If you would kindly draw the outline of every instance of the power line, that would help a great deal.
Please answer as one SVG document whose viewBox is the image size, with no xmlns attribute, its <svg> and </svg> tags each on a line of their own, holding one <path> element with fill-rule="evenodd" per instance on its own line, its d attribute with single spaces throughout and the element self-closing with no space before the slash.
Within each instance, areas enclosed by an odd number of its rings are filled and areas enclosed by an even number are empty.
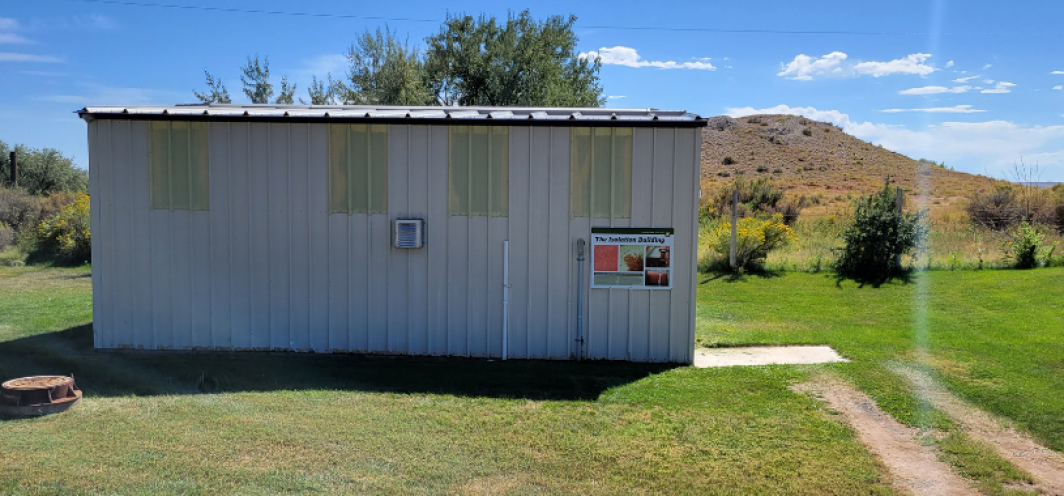
<svg viewBox="0 0 1064 496">
<path fill-rule="evenodd" d="M 778 34 L 801 35 L 846 35 L 869 36 L 909 36 L 950 35 L 986 36 L 995 35 L 1064 35 L 1064 31 L 1056 33 L 964 32 L 942 32 L 936 33 L 924 32 L 831 30 L 788 30 L 766 29 L 731 29 L 700 27 L 622 26 L 624 25 L 581 25 L 586 29 L 680 32 L 694 32 L 728 34 Z M 230 13 L 274 15 L 321 18 L 352 19 L 403 22 L 444 22 L 444 19 L 374 16 L 312 12 L 248 9 L 192 5 L 155 3 L 118 0 L 67 0 L 65 1 L 95 4 L 188 10 Z"/>
</svg>

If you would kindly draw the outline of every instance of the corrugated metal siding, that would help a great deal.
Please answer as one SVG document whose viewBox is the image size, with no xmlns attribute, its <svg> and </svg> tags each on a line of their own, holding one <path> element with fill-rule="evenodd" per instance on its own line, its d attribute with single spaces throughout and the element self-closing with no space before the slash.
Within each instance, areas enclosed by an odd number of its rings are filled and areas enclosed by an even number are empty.
<svg viewBox="0 0 1064 496">
<path fill-rule="evenodd" d="M 635 129 L 634 144 L 631 220 L 569 218 L 569 129 L 513 126 L 510 131 L 510 217 L 448 216 L 447 127 L 392 124 L 389 133 L 389 215 L 328 214 L 327 191 L 328 136 L 326 124 L 221 122 L 210 124 L 210 210 L 205 212 L 150 210 L 148 175 L 148 125 L 145 121 L 109 120 L 89 122 L 91 192 L 93 196 L 95 344 L 102 348 L 129 347 L 163 349 L 207 348 L 475 356 L 502 355 L 503 243 L 510 239 L 511 294 L 508 356 L 515 358 L 571 358 L 576 356 L 576 238 L 590 239 L 590 227 L 674 227 L 677 234 L 673 260 L 688 262 L 691 271 L 675 271 L 673 291 L 588 289 L 591 263 L 584 264 L 585 357 L 627 360 L 689 362 L 693 355 L 693 313 L 698 141 L 696 129 Z M 390 248 L 390 220 L 403 217 L 424 218 L 427 223 L 427 247 L 418 251 Z"/>
</svg>

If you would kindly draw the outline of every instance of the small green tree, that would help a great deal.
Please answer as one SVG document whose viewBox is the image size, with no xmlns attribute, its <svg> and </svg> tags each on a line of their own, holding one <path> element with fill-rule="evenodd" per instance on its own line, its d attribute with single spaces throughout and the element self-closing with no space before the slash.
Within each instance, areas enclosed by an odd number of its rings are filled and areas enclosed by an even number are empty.
<svg viewBox="0 0 1064 496">
<path fill-rule="evenodd" d="M 316 76 L 312 76 L 312 81 L 308 90 L 309 104 L 314 105 L 331 105 L 336 103 L 337 84 L 332 78 L 330 73 L 325 80 L 319 80 Z M 300 98 L 301 104 L 308 104 L 308 102 Z"/>
<path fill-rule="evenodd" d="M 247 57 L 247 64 L 241 68 L 241 81 L 244 87 L 243 92 L 250 99 L 253 104 L 267 104 L 274 93 L 273 86 L 270 80 L 269 60 L 267 56 L 260 62 L 259 56 L 255 54 L 255 58 Z"/>
<path fill-rule="evenodd" d="M 282 77 L 280 93 L 275 102 L 278 104 L 294 104 L 294 96 L 296 89 L 296 85 L 293 83 L 289 83 L 287 76 Z"/>
<path fill-rule="evenodd" d="M 927 228 L 924 223 L 926 211 L 911 212 L 907 213 L 902 211 L 903 196 L 890 186 L 889 175 L 883 189 L 868 196 L 862 196 L 854 201 L 854 221 L 842 234 L 845 245 L 835 267 L 839 275 L 861 280 L 882 281 L 896 274 L 895 260 L 912 251 L 927 234 Z"/>
<path fill-rule="evenodd" d="M 204 71 L 208 88 L 206 93 L 194 92 L 195 97 L 203 103 L 219 103 L 228 104 L 232 102 L 226 88 L 220 79 L 214 77 L 205 69 Z"/>
<path fill-rule="evenodd" d="M 1027 220 L 1023 220 L 1018 227 L 1008 233 L 1008 240 L 1004 242 L 1003 247 L 1005 254 L 1005 258 L 1011 260 L 1015 268 L 1028 269 L 1046 265 L 1050 261 L 1057 246 L 1056 242 L 1049 246 L 1044 246 L 1045 236 L 1039 229 L 1031 225 Z"/>
</svg>

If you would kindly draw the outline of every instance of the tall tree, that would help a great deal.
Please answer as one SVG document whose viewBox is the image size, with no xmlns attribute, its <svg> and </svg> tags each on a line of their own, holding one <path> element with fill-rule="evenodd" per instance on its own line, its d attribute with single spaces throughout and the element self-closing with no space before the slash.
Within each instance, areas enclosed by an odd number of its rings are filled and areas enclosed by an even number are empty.
<svg viewBox="0 0 1064 496">
<path fill-rule="evenodd" d="M 195 97 L 204 103 L 219 103 L 230 104 L 231 100 L 227 90 L 221 80 L 214 77 L 205 69 L 204 71 L 208 88 L 208 92 L 204 93 L 194 92 Z"/>
<path fill-rule="evenodd" d="M 288 80 L 287 76 L 282 77 L 280 93 L 278 97 L 274 102 L 278 104 L 294 104 L 294 95 L 296 90 L 296 86 L 294 83 L 290 84 Z"/>
<path fill-rule="evenodd" d="M 316 76 L 312 76 L 312 81 L 307 91 L 310 99 L 309 104 L 314 105 L 331 105 L 336 103 L 336 91 L 337 83 L 332 78 L 330 73 L 325 80 L 319 80 Z M 308 102 L 300 98 L 300 103 L 307 104 Z"/>
<path fill-rule="evenodd" d="M 347 81 L 340 83 L 337 87 L 340 99 L 346 104 L 433 105 L 434 99 L 419 51 L 409 47 L 407 43 L 399 41 L 395 33 L 385 28 L 385 30 L 365 31 L 350 48 L 346 56 L 350 64 Z"/>
<path fill-rule="evenodd" d="M 274 92 L 273 87 L 270 81 L 269 61 L 267 56 L 261 63 L 257 54 L 254 58 L 248 57 L 246 65 L 241 68 L 242 73 L 241 80 L 244 86 L 243 91 L 253 104 L 264 104 L 268 103 Z"/>
<path fill-rule="evenodd" d="M 605 102 L 599 82 L 600 60 L 579 57 L 575 49 L 578 38 L 573 31 L 576 16 L 552 16 L 541 22 L 532 18 L 527 10 L 515 16 L 511 13 L 504 24 L 500 24 L 495 17 L 449 16 L 438 34 L 428 37 L 425 66 L 436 100 L 443 105 L 531 106 L 602 106 Z"/>
</svg>

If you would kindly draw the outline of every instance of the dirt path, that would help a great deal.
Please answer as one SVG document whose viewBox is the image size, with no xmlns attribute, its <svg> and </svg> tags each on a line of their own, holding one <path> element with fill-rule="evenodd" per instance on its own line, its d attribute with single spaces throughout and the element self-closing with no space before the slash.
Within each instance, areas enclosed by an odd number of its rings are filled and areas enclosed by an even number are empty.
<svg viewBox="0 0 1064 496">
<path fill-rule="evenodd" d="M 810 382 L 795 386 L 795 391 L 812 393 L 825 401 L 847 421 L 857 432 L 859 440 L 869 448 L 887 467 L 894 478 L 894 486 L 899 490 L 917 495 L 977 495 L 977 491 L 958 475 L 946 464 L 938 460 L 934 452 L 915 441 L 916 431 L 901 424 L 878 408 L 868 396 L 837 379 L 822 375 L 816 377 Z"/>
<path fill-rule="evenodd" d="M 909 367 L 895 366 L 894 371 L 909 381 L 923 398 L 965 427 L 969 436 L 992 445 L 1001 455 L 1017 467 L 1034 476 L 1041 492 L 1057 495 L 1064 495 L 1064 457 L 1040 444 L 1006 423 L 958 399 L 930 377 L 921 371 Z"/>
</svg>

